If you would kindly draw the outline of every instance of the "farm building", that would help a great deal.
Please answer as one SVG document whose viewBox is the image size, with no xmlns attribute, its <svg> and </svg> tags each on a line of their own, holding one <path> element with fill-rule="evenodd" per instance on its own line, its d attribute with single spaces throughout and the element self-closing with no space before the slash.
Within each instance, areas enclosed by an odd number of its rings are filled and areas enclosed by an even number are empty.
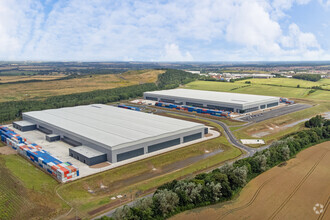
<svg viewBox="0 0 330 220">
<path fill-rule="evenodd" d="M 23 113 L 23 120 L 35 124 L 37 129 L 47 134 L 47 138 L 50 142 L 54 137 L 72 145 L 69 155 L 89 165 L 107 161 L 113 163 L 125 160 L 184 143 L 204 137 L 204 133 L 207 133 L 207 128 L 202 124 L 175 119 L 111 106 L 99 104 L 88 105 Z"/>
<path fill-rule="evenodd" d="M 245 113 L 275 106 L 279 105 L 279 97 L 266 96 L 234 93 L 220 92 L 208 91 L 185 89 L 173 89 L 169 90 L 165 90 L 149 92 L 144 92 L 144 99 L 169 103 L 175 103 L 173 104 L 192 106 L 196 107 L 213 109 L 236 112 L 241 113 Z"/>
</svg>

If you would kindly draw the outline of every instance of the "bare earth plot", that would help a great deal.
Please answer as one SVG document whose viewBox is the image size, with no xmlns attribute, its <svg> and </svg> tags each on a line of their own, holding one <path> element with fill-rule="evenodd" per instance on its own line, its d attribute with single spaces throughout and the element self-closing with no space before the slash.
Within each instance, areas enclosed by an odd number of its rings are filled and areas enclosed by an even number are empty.
<svg viewBox="0 0 330 220">
<path fill-rule="evenodd" d="M 298 154 L 296 158 L 290 160 L 286 166 L 273 168 L 251 181 L 242 191 L 240 196 L 234 201 L 224 205 L 220 204 L 185 212 L 172 218 L 173 219 L 185 219 L 189 220 L 198 219 L 279 219 L 283 220 L 288 219 L 330 219 L 330 183 L 330 141 L 309 148 Z M 316 214 L 313 208 L 317 204 L 322 204 L 324 207 L 321 214 Z M 321 211 L 320 206 L 316 206 L 316 210 Z"/>
</svg>

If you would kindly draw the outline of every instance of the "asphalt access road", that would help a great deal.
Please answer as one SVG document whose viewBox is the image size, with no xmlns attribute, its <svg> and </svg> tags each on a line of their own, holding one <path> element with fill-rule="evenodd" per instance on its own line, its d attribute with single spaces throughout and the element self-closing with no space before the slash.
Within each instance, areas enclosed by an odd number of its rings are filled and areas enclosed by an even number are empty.
<svg viewBox="0 0 330 220">
<path fill-rule="evenodd" d="M 269 119 L 277 117 L 283 115 L 298 111 L 308 108 L 312 107 L 312 105 L 304 104 L 294 104 L 290 105 L 287 105 L 283 107 L 275 109 L 269 110 L 266 109 L 265 111 L 261 113 L 257 113 L 246 116 L 245 116 L 238 118 L 236 118 L 243 121 L 252 122 L 260 122 Z"/>
<path fill-rule="evenodd" d="M 255 153 L 257 149 L 249 147 L 244 145 L 239 141 L 236 138 L 232 133 L 228 126 L 224 123 L 220 121 L 217 120 L 204 117 L 200 117 L 195 115 L 191 115 L 180 112 L 175 112 L 161 109 L 157 109 L 157 112 L 165 112 L 173 114 L 180 115 L 193 118 L 206 120 L 209 121 L 216 123 L 221 126 L 224 130 L 225 131 L 225 135 L 228 141 L 233 145 L 238 148 L 239 148 L 248 153 L 246 156 L 251 156 Z"/>
</svg>

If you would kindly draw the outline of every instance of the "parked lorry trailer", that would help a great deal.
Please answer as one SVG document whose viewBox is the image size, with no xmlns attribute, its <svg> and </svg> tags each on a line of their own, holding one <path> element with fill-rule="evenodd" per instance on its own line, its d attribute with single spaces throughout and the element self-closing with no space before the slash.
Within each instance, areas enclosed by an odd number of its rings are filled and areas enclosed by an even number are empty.
<svg viewBox="0 0 330 220">
<path fill-rule="evenodd" d="M 287 99 L 289 98 L 280 98 L 280 103 L 290 104 L 294 104 L 294 101 L 292 100 Z"/>
<path fill-rule="evenodd" d="M 195 112 L 201 114 L 206 114 L 215 116 L 220 117 L 224 117 L 229 118 L 231 113 L 231 112 L 226 111 L 222 111 L 210 109 L 201 108 L 189 106 L 183 105 L 178 105 L 170 103 L 161 102 L 157 102 L 156 101 L 155 106 L 168 108 L 171 109 L 181 110 L 191 112 Z"/>
<path fill-rule="evenodd" d="M 132 110 L 136 111 L 140 111 L 140 108 L 132 106 L 124 105 L 125 104 L 122 104 L 118 105 L 119 108 L 123 108 Z"/>
</svg>

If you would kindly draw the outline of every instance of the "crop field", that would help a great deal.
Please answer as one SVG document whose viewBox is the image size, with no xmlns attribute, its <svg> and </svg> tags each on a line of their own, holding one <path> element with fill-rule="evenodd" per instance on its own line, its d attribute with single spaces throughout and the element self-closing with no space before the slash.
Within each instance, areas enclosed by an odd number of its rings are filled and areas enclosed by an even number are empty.
<svg viewBox="0 0 330 220">
<path fill-rule="evenodd" d="M 35 99 L 42 99 L 51 96 L 61 95 L 68 94 L 91 91 L 96 90 L 109 89 L 113 88 L 126 86 L 135 85 L 143 83 L 155 82 L 158 75 L 164 72 L 164 70 L 143 70 L 141 71 L 131 71 L 121 74 L 92 75 L 80 76 L 76 78 L 64 80 L 57 81 L 41 82 L 35 82 L 20 84 L 8 84 L 0 85 L 0 93 L 2 94 L 0 98 L 0 102 L 9 101 L 13 101 Z M 11 76 L 6 76 L 5 80 L 9 81 Z M 12 76 L 16 78 L 19 76 Z M 41 76 L 34 76 L 37 77 L 43 77 Z"/>
<path fill-rule="evenodd" d="M 329 208 L 330 204 L 330 189 L 329 185 L 330 179 L 329 171 L 330 161 L 330 141 L 309 148 L 299 153 L 296 158 L 289 160 L 285 166 L 275 167 L 257 177 L 251 181 L 245 186 L 236 200 L 223 204 L 219 204 L 190 211 L 188 211 L 173 217 L 172 220 L 179 219 L 187 220 L 202 219 L 316 219 L 330 219 L 330 212 Z M 313 209 L 316 204 L 320 204 L 324 205 L 322 214 L 316 214 Z M 316 206 L 316 210 L 320 210 L 320 206 Z"/>
<path fill-rule="evenodd" d="M 58 184 L 55 180 L 18 155 L 1 155 L 0 158 L 0 205 L 0 219 L 47 219 L 55 216 L 68 210 L 68 206 L 57 197 L 55 193 L 55 188 Z"/>
<path fill-rule="evenodd" d="M 59 192 L 63 197 L 77 208 L 79 217 L 87 218 L 91 217 L 90 213 L 94 213 L 94 210 L 98 209 L 102 210 L 104 207 L 108 207 L 119 202 L 108 199 L 119 194 L 123 195 L 127 195 L 126 198 L 131 198 L 150 191 L 158 186 L 170 181 L 210 168 L 241 155 L 241 151 L 230 145 L 224 135 L 213 139 L 192 145 L 169 152 L 139 161 L 79 180 L 72 183 L 66 184 L 59 189 Z M 202 157 L 207 152 L 212 152 L 220 149 L 224 151 L 207 158 Z M 220 126 L 213 123 L 209 126 L 213 126 L 217 129 L 222 130 Z M 100 189 L 101 184 L 107 188 Z M 88 189 L 93 190 L 93 193 L 88 192 Z M 193 162 L 196 158 L 200 159 Z M 204 123 L 201 119 L 198 121 Z"/>
</svg>

